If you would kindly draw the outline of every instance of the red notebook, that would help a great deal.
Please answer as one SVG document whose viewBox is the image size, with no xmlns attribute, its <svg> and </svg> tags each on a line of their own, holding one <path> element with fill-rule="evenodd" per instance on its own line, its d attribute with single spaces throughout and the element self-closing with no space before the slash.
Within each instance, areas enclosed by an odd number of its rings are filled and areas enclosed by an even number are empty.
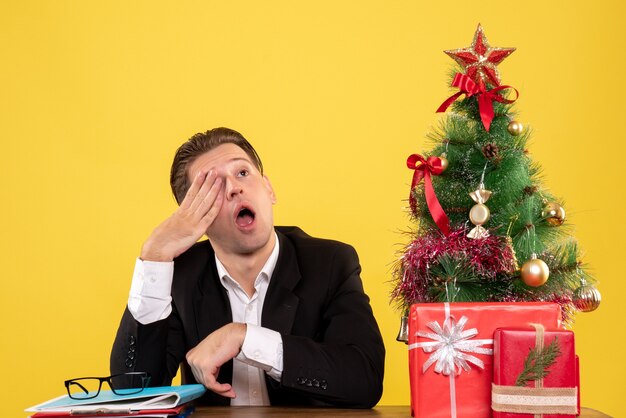
<svg viewBox="0 0 626 418">
<path fill-rule="evenodd" d="M 113 409 L 105 409 L 92 411 L 89 413 L 82 413 L 78 414 L 66 411 L 46 412 L 39 412 L 30 416 L 30 418 L 57 418 L 70 417 L 74 418 L 78 417 L 85 418 L 92 418 L 96 417 L 100 418 L 109 417 L 140 417 L 144 418 L 153 417 L 185 417 L 193 411 L 193 406 L 189 405 L 181 405 L 177 407 L 157 410 L 147 410 L 133 411 L 131 415 L 126 411 L 117 411 Z"/>
</svg>

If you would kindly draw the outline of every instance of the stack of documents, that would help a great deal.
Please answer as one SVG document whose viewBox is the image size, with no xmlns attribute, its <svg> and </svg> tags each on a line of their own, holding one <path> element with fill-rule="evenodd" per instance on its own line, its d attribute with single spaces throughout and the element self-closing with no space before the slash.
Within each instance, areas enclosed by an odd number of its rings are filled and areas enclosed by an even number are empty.
<svg viewBox="0 0 626 418">
<path fill-rule="evenodd" d="M 77 400 L 65 395 L 26 409 L 26 412 L 34 413 L 30 418 L 67 417 L 121 417 L 162 418 L 184 418 L 193 411 L 192 401 L 204 394 L 206 390 L 202 384 L 145 388 L 142 392 L 131 395 L 117 395 L 110 391 L 101 391 L 96 398 Z"/>
</svg>

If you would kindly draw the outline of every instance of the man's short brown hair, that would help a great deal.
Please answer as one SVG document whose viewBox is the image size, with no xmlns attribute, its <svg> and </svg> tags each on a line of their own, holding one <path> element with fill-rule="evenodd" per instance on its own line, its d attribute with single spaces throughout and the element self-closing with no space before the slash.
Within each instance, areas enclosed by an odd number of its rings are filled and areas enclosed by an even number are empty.
<svg viewBox="0 0 626 418">
<path fill-rule="evenodd" d="M 175 198 L 180 206 L 191 184 L 187 171 L 190 164 L 199 156 L 223 144 L 230 143 L 237 145 L 249 156 L 252 162 L 259 170 L 263 175 L 263 168 L 261 160 L 256 151 L 248 141 L 238 131 L 223 127 L 219 127 L 207 131 L 203 133 L 197 133 L 179 147 L 176 153 L 172 164 L 170 176 L 170 184 Z"/>
</svg>

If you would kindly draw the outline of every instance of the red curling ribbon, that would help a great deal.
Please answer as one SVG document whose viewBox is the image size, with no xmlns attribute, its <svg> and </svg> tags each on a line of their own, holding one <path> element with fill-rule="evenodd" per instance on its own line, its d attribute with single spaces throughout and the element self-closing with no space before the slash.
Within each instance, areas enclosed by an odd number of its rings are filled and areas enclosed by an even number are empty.
<svg viewBox="0 0 626 418">
<path fill-rule="evenodd" d="M 451 87 L 458 87 L 460 91 L 456 93 L 443 102 L 441 106 L 437 109 L 437 112 L 445 112 L 448 107 L 459 97 L 464 94 L 468 97 L 476 95 L 478 101 L 480 116 L 487 133 L 494 116 L 493 101 L 509 104 L 514 102 L 519 96 L 519 92 L 514 88 L 510 86 L 498 86 L 491 90 L 487 90 L 483 82 L 475 83 L 471 78 L 464 74 L 457 73 L 452 83 Z M 516 98 L 512 100 L 507 99 L 498 94 L 501 91 L 509 88 L 514 90 L 516 94 Z"/>
<path fill-rule="evenodd" d="M 407 168 L 414 170 L 409 199 L 410 205 L 413 213 L 416 213 L 416 200 L 413 194 L 413 188 L 424 179 L 424 187 L 427 205 L 433 219 L 441 231 L 447 236 L 450 231 L 449 220 L 437 198 L 432 185 L 431 174 L 438 175 L 443 172 L 442 162 L 440 158 L 435 156 L 428 157 L 427 159 L 418 154 L 411 154 L 407 160 Z"/>
</svg>

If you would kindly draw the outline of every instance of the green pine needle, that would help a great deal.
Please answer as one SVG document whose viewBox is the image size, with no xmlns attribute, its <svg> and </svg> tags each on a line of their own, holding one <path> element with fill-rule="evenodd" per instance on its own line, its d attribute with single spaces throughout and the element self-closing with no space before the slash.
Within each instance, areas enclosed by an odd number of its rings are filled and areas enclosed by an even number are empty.
<svg viewBox="0 0 626 418">
<path fill-rule="evenodd" d="M 557 357 L 561 355 L 561 351 L 558 342 L 558 337 L 555 337 L 553 341 L 547 346 L 540 350 L 537 347 L 531 350 L 525 360 L 523 370 L 518 377 L 515 384 L 517 386 L 525 386 L 529 381 L 533 381 L 545 378 L 549 373 L 549 369 L 555 362 Z"/>
</svg>

